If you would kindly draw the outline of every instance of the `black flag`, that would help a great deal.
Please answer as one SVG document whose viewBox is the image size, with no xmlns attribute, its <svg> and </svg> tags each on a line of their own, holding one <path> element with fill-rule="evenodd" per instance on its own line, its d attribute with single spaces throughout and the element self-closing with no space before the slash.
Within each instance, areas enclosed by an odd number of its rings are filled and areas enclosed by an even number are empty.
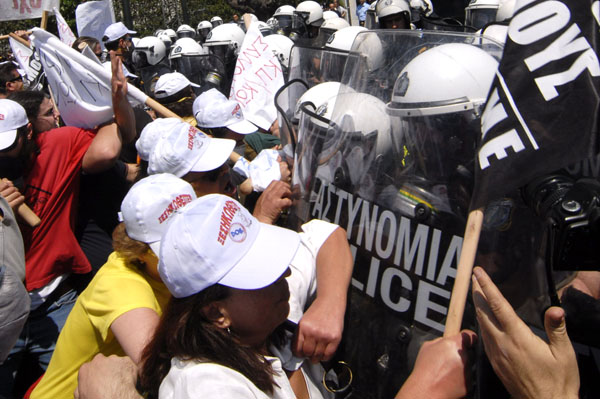
<svg viewBox="0 0 600 399">
<path fill-rule="evenodd" d="M 599 40 L 599 1 L 591 0 L 519 0 L 510 24 L 505 49 L 482 118 L 482 134 L 476 159 L 475 182 L 472 209 L 478 208 L 513 189 L 523 186 L 536 177 L 553 171 L 598 152 L 598 127 L 600 68 L 597 52 Z"/>
</svg>

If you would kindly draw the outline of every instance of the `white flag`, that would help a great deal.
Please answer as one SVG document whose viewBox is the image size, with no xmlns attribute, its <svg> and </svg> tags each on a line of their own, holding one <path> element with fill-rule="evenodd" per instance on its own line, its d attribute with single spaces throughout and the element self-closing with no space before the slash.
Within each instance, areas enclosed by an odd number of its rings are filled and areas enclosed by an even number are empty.
<svg viewBox="0 0 600 399">
<path fill-rule="evenodd" d="M 64 19 L 57 8 L 53 9 L 56 19 L 57 23 L 57 27 L 60 39 L 64 43 L 68 46 L 71 47 L 76 38 L 69 26 Z"/>
<path fill-rule="evenodd" d="M 10 37 L 9 42 L 12 52 L 19 65 L 21 70 L 25 71 L 26 86 L 32 90 L 36 90 L 41 89 L 42 85 L 40 82 L 40 77 L 42 70 L 42 66 L 36 53 L 28 46 Z"/>
<path fill-rule="evenodd" d="M 105 49 L 102 40 L 105 29 L 111 24 L 115 22 L 114 13 L 111 0 L 104 0 L 102 1 L 89 1 L 78 5 L 75 12 L 77 29 L 79 36 L 89 36 L 95 38 L 100 41 L 102 48 Z"/>
<path fill-rule="evenodd" d="M 64 120 L 67 125 L 90 129 L 109 121 L 113 116 L 111 89 L 111 74 L 101 65 L 62 43 L 58 38 L 42 29 L 34 28 L 32 42 L 35 47 L 45 71 L 49 85 L 52 91 L 54 98 Z M 138 89 L 128 84 L 128 100 L 144 103 L 148 97 Z"/>
<path fill-rule="evenodd" d="M 245 119 L 268 131 L 277 116 L 277 112 L 274 103 L 274 97 L 276 92 L 284 83 L 282 68 L 277 58 L 273 53 L 269 45 L 265 42 L 257 24 L 252 23 L 246 34 L 238 56 L 231 87 L 230 98 L 235 100 L 241 105 Z"/>
<path fill-rule="evenodd" d="M 60 4 L 60 0 L 2 0 L 0 3 L 0 21 L 17 20 L 41 18 L 43 11 L 51 11 L 53 7 L 59 8 Z"/>
</svg>

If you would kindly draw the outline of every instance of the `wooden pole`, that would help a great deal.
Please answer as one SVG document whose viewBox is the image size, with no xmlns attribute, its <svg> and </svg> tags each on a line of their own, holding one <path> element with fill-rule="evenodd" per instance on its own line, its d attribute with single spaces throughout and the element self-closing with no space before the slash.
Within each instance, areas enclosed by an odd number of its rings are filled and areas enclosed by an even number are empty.
<svg viewBox="0 0 600 399">
<path fill-rule="evenodd" d="M 46 30 L 49 12 L 50 11 L 44 10 L 42 14 L 41 22 L 40 24 L 40 28 Z"/>
<path fill-rule="evenodd" d="M 31 45 L 30 41 L 24 39 L 13 32 L 11 32 L 8 36 L 13 39 L 28 47 L 31 47 Z"/>
<path fill-rule="evenodd" d="M 472 271 L 483 221 L 483 212 L 481 208 L 470 212 L 468 217 L 460 256 L 457 269 L 457 274 L 452 292 L 443 337 L 449 337 L 460 333 L 465 306 L 470 284 Z"/>
</svg>

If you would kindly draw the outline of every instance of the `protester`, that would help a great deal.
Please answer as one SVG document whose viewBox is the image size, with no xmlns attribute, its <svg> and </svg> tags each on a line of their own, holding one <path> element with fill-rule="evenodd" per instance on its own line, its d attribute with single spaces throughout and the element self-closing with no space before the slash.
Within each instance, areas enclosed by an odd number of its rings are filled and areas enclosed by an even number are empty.
<svg viewBox="0 0 600 399">
<path fill-rule="evenodd" d="M 19 72 L 16 65 L 12 61 L 8 61 L 0 64 L 0 98 L 6 98 L 11 93 L 23 90 L 24 87 L 23 82 L 23 78 Z"/>
<path fill-rule="evenodd" d="M 163 379 L 174 356 L 171 372 L 162 384 L 161 397 L 199 394 L 211 396 L 217 392 L 223 397 L 246 396 L 252 392 L 280 390 L 291 393 L 291 387 L 281 370 L 274 376 L 262 357 L 267 354 L 268 338 L 274 330 L 288 318 L 302 318 L 302 311 L 316 293 L 316 300 L 327 292 L 315 287 L 317 274 L 315 261 L 307 262 L 306 257 L 314 257 L 337 226 L 321 221 L 315 221 L 305 225 L 303 234 L 260 223 L 235 201 L 220 195 L 207 195 L 192 203 L 179 215 L 174 218 L 163 239 L 158 272 L 174 297 L 167 309 L 155 336 L 144 352 L 144 364 L 141 376 L 141 386 L 153 397 L 158 397 L 158 386 Z M 337 343 L 322 344 L 301 336 L 298 340 L 304 356 L 316 361 L 333 356 Z M 307 376 L 321 368 L 296 359 L 285 366 L 297 371 L 302 363 L 302 374 Z M 291 341 L 286 351 L 283 346 L 270 354 L 278 354 L 283 363 L 291 360 Z M 309 389 L 313 395 L 326 395 L 324 387 L 312 383 Z M 345 308 L 346 284 L 342 296 L 329 303 L 339 302 L 337 307 Z M 289 298 L 286 276 L 293 293 Z M 210 378 L 203 378 L 203 370 L 214 376 Z M 245 377 L 253 382 L 255 387 L 248 386 Z M 200 347 L 195 347 L 194 342 L 203 342 Z M 273 387 L 273 377 L 280 388 Z M 201 358 L 208 363 L 195 363 Z M 288 265 L 294 271 L 290 277 Z M 317 380 L 323 375 L 317 372 Z M 271 366 L 281 368 L 279 363 Z M 341 276 L 330 276 L 335 280 Z M 238 372 L 245 375 L 237 377 Z"/>
<path fill-rule="evenodd" d="M 3 179 L 0 183 L 0 256 L 2 263 L 0 267 L 0 364 L 2 364 L 16 342 L 27 319 L 30 308 L 30 300 L 23 283 L 25 276 L 25 258 L 23 240 L 14 214 L 24 202 L 24 198 L 9 180 Z M 0 121 L 0 141 L 4 136 L 6 127 Z"/>
<path fill-rule="evenodd" d="M 87 36 L 80 36 L 73 42 L 72 47 L 73 48 L 80 52 L 82 52 L 87 45 L 90 49 L 95 54 L 99 61 L 103 62 L 103 52 L 100 43 L 97 39 Z"/>
<path fill-rule="evenodd" d="M 194 102 L 193 107 L 193 112 L 197 122 L 198 127 L 205 130 L 214 137 L 233 139 L 237 145 L 243 144 L 244 136 L 258 131 L 257 127 L 245 119 L 240 104 L 234 100 L 230 100 L 217 89 L 211 89 L 198 96 Z"/>
<path fill-rule="evenodd" d="M 45 92 L 34 90 L 28 90 L 11 93 L 8 98 L 20 104 L 26 111 L 28 120 L 32 123 L 33 137 L 37 137 L 40 133 L 59 127 L 60 117 L 60 113 L 49 96 Z"/>
<path fill-rule="evenodd" d="M 132 61 L 132 57 L 134 46 L 131 34 L 134 35 L 138 32 L 129 29 L 121 22 L 117 22 L 108 26 L 105 30 L 102 40 L 106 49 L 109 51 L 116 51 L 117 54 L 122 57 L 123 65 L 130 71 L 134 72 Z"/>
<path fill-rule="evenodd" d="M 34 229 L 28 226 L 21 225 L 26 249 L 26 286 L 32 299 L 31 312 L 22 335 L 6 361 L 0 368 L 0 395 L 11 396 L 14 382 L 20 366 L 30 357 L 39 369 L 33 369 L 29 365 L 25 371 L 32 381 L 38 378 L 49 363 L 58 334 L 77 296 L 78 276 L 90 271 L 90 265 L 77 243 L 72 230 L 75 202 L 78 192 L 79 172 L 94 173 L 110 168 L 118 157 L 123 143 L 133 140 L 135 133 L 135 122 L 131 107 L 126 99 L 127 90 L 119 59 L 113 56 L 112 98 L 115 122 L 102 126 L 95 132 L 72 127 L 65 127 L 45 132 L 34 138 L 32 124 L 28 121 L 24 108 L 14 101 L 4 99 L 0 109 L 5 112 L 4 122 L 12 124 L 13 130 L 5 133 L 11 150 L 0 154 L 0 174 L 12 180 L 23 178 L 26 202 L 41 219 L 41 224 Z"/>
<path fill-rule="evenodd" d="M 162 104 L 171 111 L 182 118 L 186 122 L 193 126 L 196 126 L 196 119 L 194 118 L 193 105 L 196 98 L 196 95 L 193 89 L 200 86 L 191 82 L 182 74 L 178 72 L 162 74 L 158 79 L 154 88 L 154 96 L 158 102 Z"/>
<path fill-rule="evenodd" d="M 142 349 L 149 340 L 170 297 L 157 272 L 158 255 L 160 239 L 171 217 L 182 207 L 196 198 L 192 188 L 188 183 L 170 174 L 157 174 L 141 180 L 132 187 L 123 201 L 121 209 L 123 223 L 116 228 L 113 237 L 114 252 L 79 297 L 62 330 L 46 373 L 31 394 L 31 398 L 70 398 L 76 387 L 78 368 L 99 353 L 120 355 L 124 353 L 135 362 L 139 364 Z"/>
</svg>

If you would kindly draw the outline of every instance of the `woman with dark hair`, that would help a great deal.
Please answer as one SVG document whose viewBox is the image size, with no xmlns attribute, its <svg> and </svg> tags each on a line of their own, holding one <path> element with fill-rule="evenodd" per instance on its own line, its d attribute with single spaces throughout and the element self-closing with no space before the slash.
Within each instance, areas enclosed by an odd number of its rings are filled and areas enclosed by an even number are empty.
<svg viewBox="0 0 600 399">
<path fill-rule="evenodd" d="M 338 226 L 316 220 L 305 225 L 305 232 L 300 233 L 259 222 L 236 201 L 227 196 L 211 194 L 194 201 L 173 219 L 162 241 L 159 273 L 173 297 L 150 344 L 144 350 L 140 385 L 149 398 L 236 397 L 298 397 L 327 398 L 332 396 L 321 383 L 323 367 L 293 356 L 291 352 L 292 336 L 282 328 L 287 319 L 299 320 L 302 311 L 316 292 L 315 261 L 309 261 Z"/>
</svg>

